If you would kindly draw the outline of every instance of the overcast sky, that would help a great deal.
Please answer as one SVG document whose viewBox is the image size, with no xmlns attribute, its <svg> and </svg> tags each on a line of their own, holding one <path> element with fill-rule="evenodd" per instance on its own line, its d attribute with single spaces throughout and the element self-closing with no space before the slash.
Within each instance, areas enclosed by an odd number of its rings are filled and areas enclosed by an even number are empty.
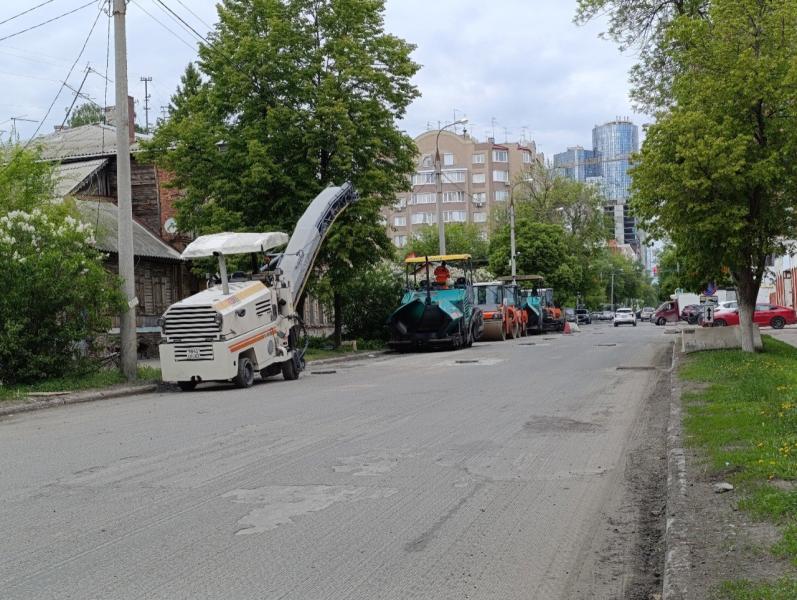
<svg viewBox="0 0 797 600">
<path fill-rule="evenodd" d="M 625 115 L 641 125 L 646 117 L 633 114 L 628 97 L 628 71 L 635 57 L 621 55 L 614 44 L 597 37 L 606 25 L 600 22 L 577 28 L 572 22 L 575 0 L 387 0 L 386 29 L 418 46 L 413 58 L 423 66 L 415 81 L 423 95 L 410 108 L 401 127 L 413 135 L 454 119 L 466 114 L 470 120 L 468 127 L 479 139 L 495 134 L 497 141 L 531 138 L 548 157 L 570 145 L 591 146 L 592 126 Z M 22 140 L 30 136 L 44 116 L 88 34 L 101 2 L 97 2 L 57 21 L 0 42 L 0 124 L 4 137 L 12 128 L 11 116 L 35 121 L 17 120 L 16 127 Z M 132 0 L 129 5 L 128 29 L 130 94 L 136 97 L 138 121 L 144 124 L 143 76 L 151 76 L 151 122 L 168 102 L 187 63 L 196 57 L 196 40 L 155 0 Z M 100 73 L 105 73 L 108 18 L 102 15 L 68 83 L 78 89 L 88 64 Z M 51 0 L 47 5 L 0 25 L 0 39 L 86 4 L 89 0 Z M 216 22 L 215 0 L 161 0 L 203 34 Z M 40 131 L 48 132 L 61 121 L 75 93 L 65 88 Z M 40 4 L 45 0 L 10 0 L 0 3 L 0 21 Z M 102 76 L 90 72 L 82 91 L 102 105 L 107 90 Z M 107 86 L 108 104 L 113 104 L 113 83 Z M 113 55 L 111 51 L 109 77 L 113 80 Z"/>
</svg>

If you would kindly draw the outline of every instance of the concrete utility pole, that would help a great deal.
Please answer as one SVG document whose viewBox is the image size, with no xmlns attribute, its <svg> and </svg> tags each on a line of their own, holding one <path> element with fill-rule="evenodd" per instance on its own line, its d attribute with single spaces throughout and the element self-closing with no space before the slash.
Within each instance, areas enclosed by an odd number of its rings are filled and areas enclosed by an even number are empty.
<svg viewBox="0 0 797 600">
<path fill-rule="evenodd" d="M 443 219 L 442 200 L 442 165 L 439 150 L 439 138 L 441 133 L 446 129 L 461 124 L 463 125 L 468 123 L 468 118 L 464 117 L 460 119 L 441 127 L 439 126 L 436 138 L 436 147 L 434 163 L 435 167 L 436 193 L 437 214 L 439 246 L 439 255 L 446 255 L 445 228 L 445 224 Z"/>
<path fill-rule="evenodd" d="M 153 81 L 153 77 L 149 76 L 147 77 L 141 77 L 140 80 L 144 83 L 145 91 L 144 101 L 145 121 L 145 129 L 146 133 L 150 133 L 149 120 L 149 101 L 151 97 L 148 92 L 148 83 Z"/>
<path fill-rule="evenodd" d="M 126 13 L 126 0 L 113 0 L 113 8 L 115 43 L 115 69 L 117 168 L 118 210 L 118 242 L 119 274 L 122 279 L 124 296 L 127 304 L 121 315 L 120 329 L 121 345 L 121 369 L 126 378 L 131 381 L 136 379 L 137 371 L 136 311 L 138 300 L 135 296 L 134 256 L 132 226 L 132 200 L 130 154 L 130 124 L 129 119 L 127 57 L 125 21 Z"/>
</svg>

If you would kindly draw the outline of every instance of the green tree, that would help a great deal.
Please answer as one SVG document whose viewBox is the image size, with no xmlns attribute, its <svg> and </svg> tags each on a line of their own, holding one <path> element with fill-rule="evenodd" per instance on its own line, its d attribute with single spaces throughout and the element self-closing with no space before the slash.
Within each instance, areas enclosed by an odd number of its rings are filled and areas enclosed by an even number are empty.
<svg viewBox="0 0 797 600">
<path fill-rule="evenodd" d="M 784 240 L 794 237 L 797 164 L 793 159 L 797 146 L 797 129 L 792 124 L 797 97 L 797 72 L 794 67 L 797 56 L 797 4 L 784 0 L 713 0 L 708 19 L 678 18 L 668 34 L 668 55 L 677 68 L 672 87 L 674 105 L 659 114 L 657 123 L 649 127 L 638 166 L 632 171 L 636 211 L 650 233 L 671 239 L 690 259 L 700 273 L 710 275 L 727 266 L 738 289 L 743 350 L 752 351 L 752 314 L 768 256 L 784 252 Z"/>
<path fill-rule="evenodd" d="M 706 19 L 711 0 L 578 0 L 575 23 L 582 24 L 594 19 L 608 16 L 609 30 L 603 35 L 617 42 L 621 50 L 635 49 L 640 60 L 631 70 L 631 97 L 641 108 L 650 113 L 668 105 L 672 98 L 672 81 L 679 68 L 670 53 L 672 42 L 668 37 L 668 31 L 678 17 L 687 17 L 695 19 Z"/>
<path fill-rule="evenodd" d="M 489 243 L 481 236 L 481 230 L 476 224 L 462 223 L 447 223 L 445 229 L 446 249 L 449 254 L 470 254 L 476 263 L 486 263 L 488 259 Z M 414 253 L 419 256 L 439 255 L 439 244 L 438 229 L 435 225 L 422 227 L 415 232 L 415 236 L 405 250 L 406 254 Z"/>
<path fill-rule="evenodd" d="M 87 367 L 94 340 L 110 328 L 110 315 L 119 310 L 123 302 L 118 283 L 103 267 L 101 253 L 95 249 L 92 227 L 77 220 L 75 208 L 67 202 L 54 203 L 53 196 L 52 166 L 39 160 L 38 154 L 14 147 L 4 149 L 5 168 L 0 171 L 0 269 L 4 276 L 4 288 L 0 298 L 0 384 L 8 385 L 61 376 Z"/>
<path fill-rule="evenodd" d="M 72 128 L 85 125 L 105 123 L 105 115 L 100 107 L 93 103 L 83 103 L 76 108 L 71 114 L 67 122 L 68 127 Z"/>
<path fill-rule="evenodd" d="M 342 323 L 340 291 L 349 278 L 393 251 L 379 217 L 381 208 L 395 202 L 396 193 L 408 188 L 408 174 L 413 171 L 416 149 L 413 140 L 395 125 L 418 92 L 410 80 L 419 68 L 409 57 L 414 46 L 384 31 L 384 0 L 226 0 L 219 5 L 219 21 L 208 45 L 201 45 L 196 69 L 190 65 L 172 102 L 170 118 L 156 132 L 149 154 L 175 173 L 174 184 L 187 192 L 178 206 L 181 228 L 186 231 L 209 232 L 224 229 L 291 230 L 310 200 L 329 184 L 352 181 L 362 200 L 343 215 L 330 234 L 320 258 L 336 293 L 336 339 L 340 337 Z"/>
</svg>

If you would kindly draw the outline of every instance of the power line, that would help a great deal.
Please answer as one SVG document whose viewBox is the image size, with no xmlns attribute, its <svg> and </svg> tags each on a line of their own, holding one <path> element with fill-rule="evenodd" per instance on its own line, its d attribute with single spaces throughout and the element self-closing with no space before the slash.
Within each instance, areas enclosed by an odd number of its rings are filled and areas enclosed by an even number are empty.
<svg viewBox="0 0 797 600">
<path fill-rule="evenodd" d="M 176 18 L 186 27 L 192 31 L 199 39 L 205 42 L 209 47 L 210 42 L 203 36 L 199 33 L 189 24 L 183 19 L 167 5 L 161 0 L 154 0 L 163 7 Z"/>
<path fill-rule="evenodd" d="M 34 29 L 36 29 L 79 11 L 95 4 L 96 0 L 92 0 L 72 10 L 35 25 L 29 27 L 14 33 L 0 38 L 0 42 L 21 35 Z"/>
<path fill-rule="evenodd" d="M 176 1 L 182 6 L 191 14 L 204 25 L 210 30 L 214 28 L 210 25 L 199 16 L 180 0 Z"/>
<path fill-rule="evenodd" d="M 39 123 L 36 129 L 22 149 L 23 153 L 27 149 L 36 137 L 46 121 L 64 89 L 68 85 L 68 81 L 78 63 L 82 57 L 98 22 L 100 15 L 104 12 L 101 7 L 85 39 L 76 59 L 72 64 L 63 82 L 48 108 L 45 115 Z M 5 165 L 3 171 L 9 168 L 13 161 L 20 154 L 15 154 L 11 161 Z M 90 4 L 94 4 L 93 0 Z"/>
<path fill-rule="evenodd" d="M 35 6 L 3 20 L 4 21 L 0 21 L 0 26 L 15 19 L 31 12 L 41 7 L 51 3 L 56 0 L 48 0 Z"/>
<path fill-rule="evenodd" d="M 141 10 L 148 16 L 185 45 L 189 48 L 194 51 L 196 50 L 195 46 L 194 46 L 188 42 L 166 25 L 144 8 L 137 0 L 132 0 L 138 7 Z"/>
</svg>

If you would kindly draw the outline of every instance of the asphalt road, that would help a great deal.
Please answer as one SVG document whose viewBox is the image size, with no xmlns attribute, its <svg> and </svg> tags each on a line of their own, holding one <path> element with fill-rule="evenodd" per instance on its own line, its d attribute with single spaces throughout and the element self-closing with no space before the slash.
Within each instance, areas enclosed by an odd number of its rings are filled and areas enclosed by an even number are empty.
<svg viewBox="0 0 797 600">
<path fill-rule="evenodd" d="M 262 599 L 550 599 L 574 597 L 572 585 L 606 517 L 605 506 L 613 493 L 655 372 L 634 367 L 656 366 L 669 339 L 652 325 L 630 328 L 593 325 L 580 334 L 481 344 L 460 352 L 396 355 L 312 369 L 296 383 L 275 378 L 245 391 L 216 386 L 189 393 L 159 394 L 51 409 L 0 420 L 0 598 L 97 599 L 257 598 Z"/>
</svg>

